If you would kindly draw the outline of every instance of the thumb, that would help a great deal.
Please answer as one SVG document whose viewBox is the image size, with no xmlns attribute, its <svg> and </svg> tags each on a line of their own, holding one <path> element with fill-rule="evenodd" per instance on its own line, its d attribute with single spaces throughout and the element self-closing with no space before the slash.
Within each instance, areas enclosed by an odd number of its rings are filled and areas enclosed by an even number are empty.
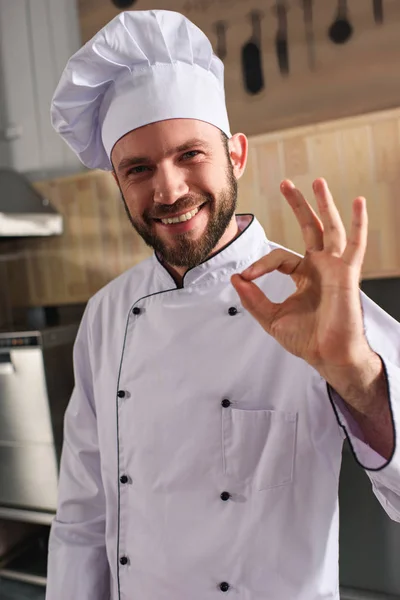
<svg viewBox="0 0 400 600">
<path fill-rule="evenodd" d="M 231 277 L 231 282 L 239 296 L 243 306 L 261 325 L 268 333 L 270 332 L 276 311 L 277 305 L 270 301 L 254 282 L 245 280 L 240 274 L 236 274 Z"/>
</svg>

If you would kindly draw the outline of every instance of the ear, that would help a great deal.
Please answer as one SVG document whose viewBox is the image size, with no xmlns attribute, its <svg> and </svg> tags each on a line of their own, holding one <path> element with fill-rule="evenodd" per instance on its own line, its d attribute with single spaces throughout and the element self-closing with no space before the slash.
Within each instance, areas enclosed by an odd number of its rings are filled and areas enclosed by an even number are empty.
<svg viewBox="0 0 400 600">
<path fill-rule="evenodd" d="M 248 140 L 244 133 L 235 133 L 228 141 L 229 153 L 235 177 L 238 179 L 242 176 L 246 166 L 248 154 Z"/>
</svg>

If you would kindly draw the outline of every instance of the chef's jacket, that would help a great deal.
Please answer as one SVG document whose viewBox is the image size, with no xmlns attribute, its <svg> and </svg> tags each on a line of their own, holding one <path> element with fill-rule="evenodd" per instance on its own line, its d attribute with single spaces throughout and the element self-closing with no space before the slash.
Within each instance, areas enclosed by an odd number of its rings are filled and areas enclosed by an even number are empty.
<svg viewBox="0 0 400 600">
<path fill-rule="evenodd" d="M 241 234 L 223 250 L 186 273 L 180 289 L 155 255 L 129 270 L 97 293 L 88 303 L 74 348 L 75 386 L 65 417 L 65 435 L 60 474 L 58 511 L 50 532 L 47 600 L 217 600 L 225 595 L 233 600 L 339 600 L 338 553 L 338 487 L 343 440 L 348 437 L 355 456 L 371 480 L 374 493 L 389 517 L 400 522 L 400 452 L 398 446 L 388 462 L 368 446 L 347 411 L 344 403 L 310 365 L 284 350 L 243 307 L 229 279 L 278 246 L 267 239 L 259 222 L 250 215 L 236 216 Z M 382 357 L 389 385 L 392 415 L 398 433 L 400 420 L 400 325 L 362 293 L 366 335 L 372 348 Z M 272 302 L 281 302 L 295 290 L 291 277 L 272 271 L 256 281 Z"/>
</svg>

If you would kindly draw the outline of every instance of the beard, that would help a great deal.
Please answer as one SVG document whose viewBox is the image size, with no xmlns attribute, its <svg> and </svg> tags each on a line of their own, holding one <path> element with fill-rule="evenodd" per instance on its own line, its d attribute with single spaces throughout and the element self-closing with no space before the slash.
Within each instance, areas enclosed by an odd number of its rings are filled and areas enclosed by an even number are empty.
<svg viewBox="0 0 400 600">
<path fill-rule="evenodd" d="M 206 229 L 200 239 L 192 240 L 187 233 L 174 235 L 173 242 L 166 242 L 154 233 L 154 219 L 149 212 L 144 213 L 142 222 L 131 215 L 121 189 L 120 189 L 126 212 L 133 227 L 147 245 L 153 249 L 161 261 L 175 267 L 185 267 L 190 269 L 205 261 L 210 255 L 222 236 L 225 232 L 235 212 L 237 206 L 238 186 L 230 161 L 227 167 L 227 182 L 225 188 L 215 196 L 209 193 L 189 195 L 181 198 L 172 205 L 157 205 L 157 218 L 167 218 L 172 215 L 206 203 L 209 211 L 209 218 Z"/>
</svg>

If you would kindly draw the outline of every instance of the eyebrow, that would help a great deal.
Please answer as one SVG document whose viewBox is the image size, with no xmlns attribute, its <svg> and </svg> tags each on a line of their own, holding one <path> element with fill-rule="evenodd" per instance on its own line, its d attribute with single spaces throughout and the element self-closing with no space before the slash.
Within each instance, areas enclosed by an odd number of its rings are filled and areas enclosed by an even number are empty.
<svg viewBox="0 0 400 600">
<path fill-rule="evenodd" d="M 165 153 L 165 157 L 168 157 L 176 153 L 184 152 L 194 147 L 202 147 L 205 149 L 209 149 L 209 145 L 203 140 L 197 138 L 193 138 L 174 148 L 169 150 Z M 118 165 L 118 170 L 121 171 L 134 166 L 138 165 L 152 162 L 152 158 L 145 156 L 133 156 L 122 159 Z"/>
</svg>

